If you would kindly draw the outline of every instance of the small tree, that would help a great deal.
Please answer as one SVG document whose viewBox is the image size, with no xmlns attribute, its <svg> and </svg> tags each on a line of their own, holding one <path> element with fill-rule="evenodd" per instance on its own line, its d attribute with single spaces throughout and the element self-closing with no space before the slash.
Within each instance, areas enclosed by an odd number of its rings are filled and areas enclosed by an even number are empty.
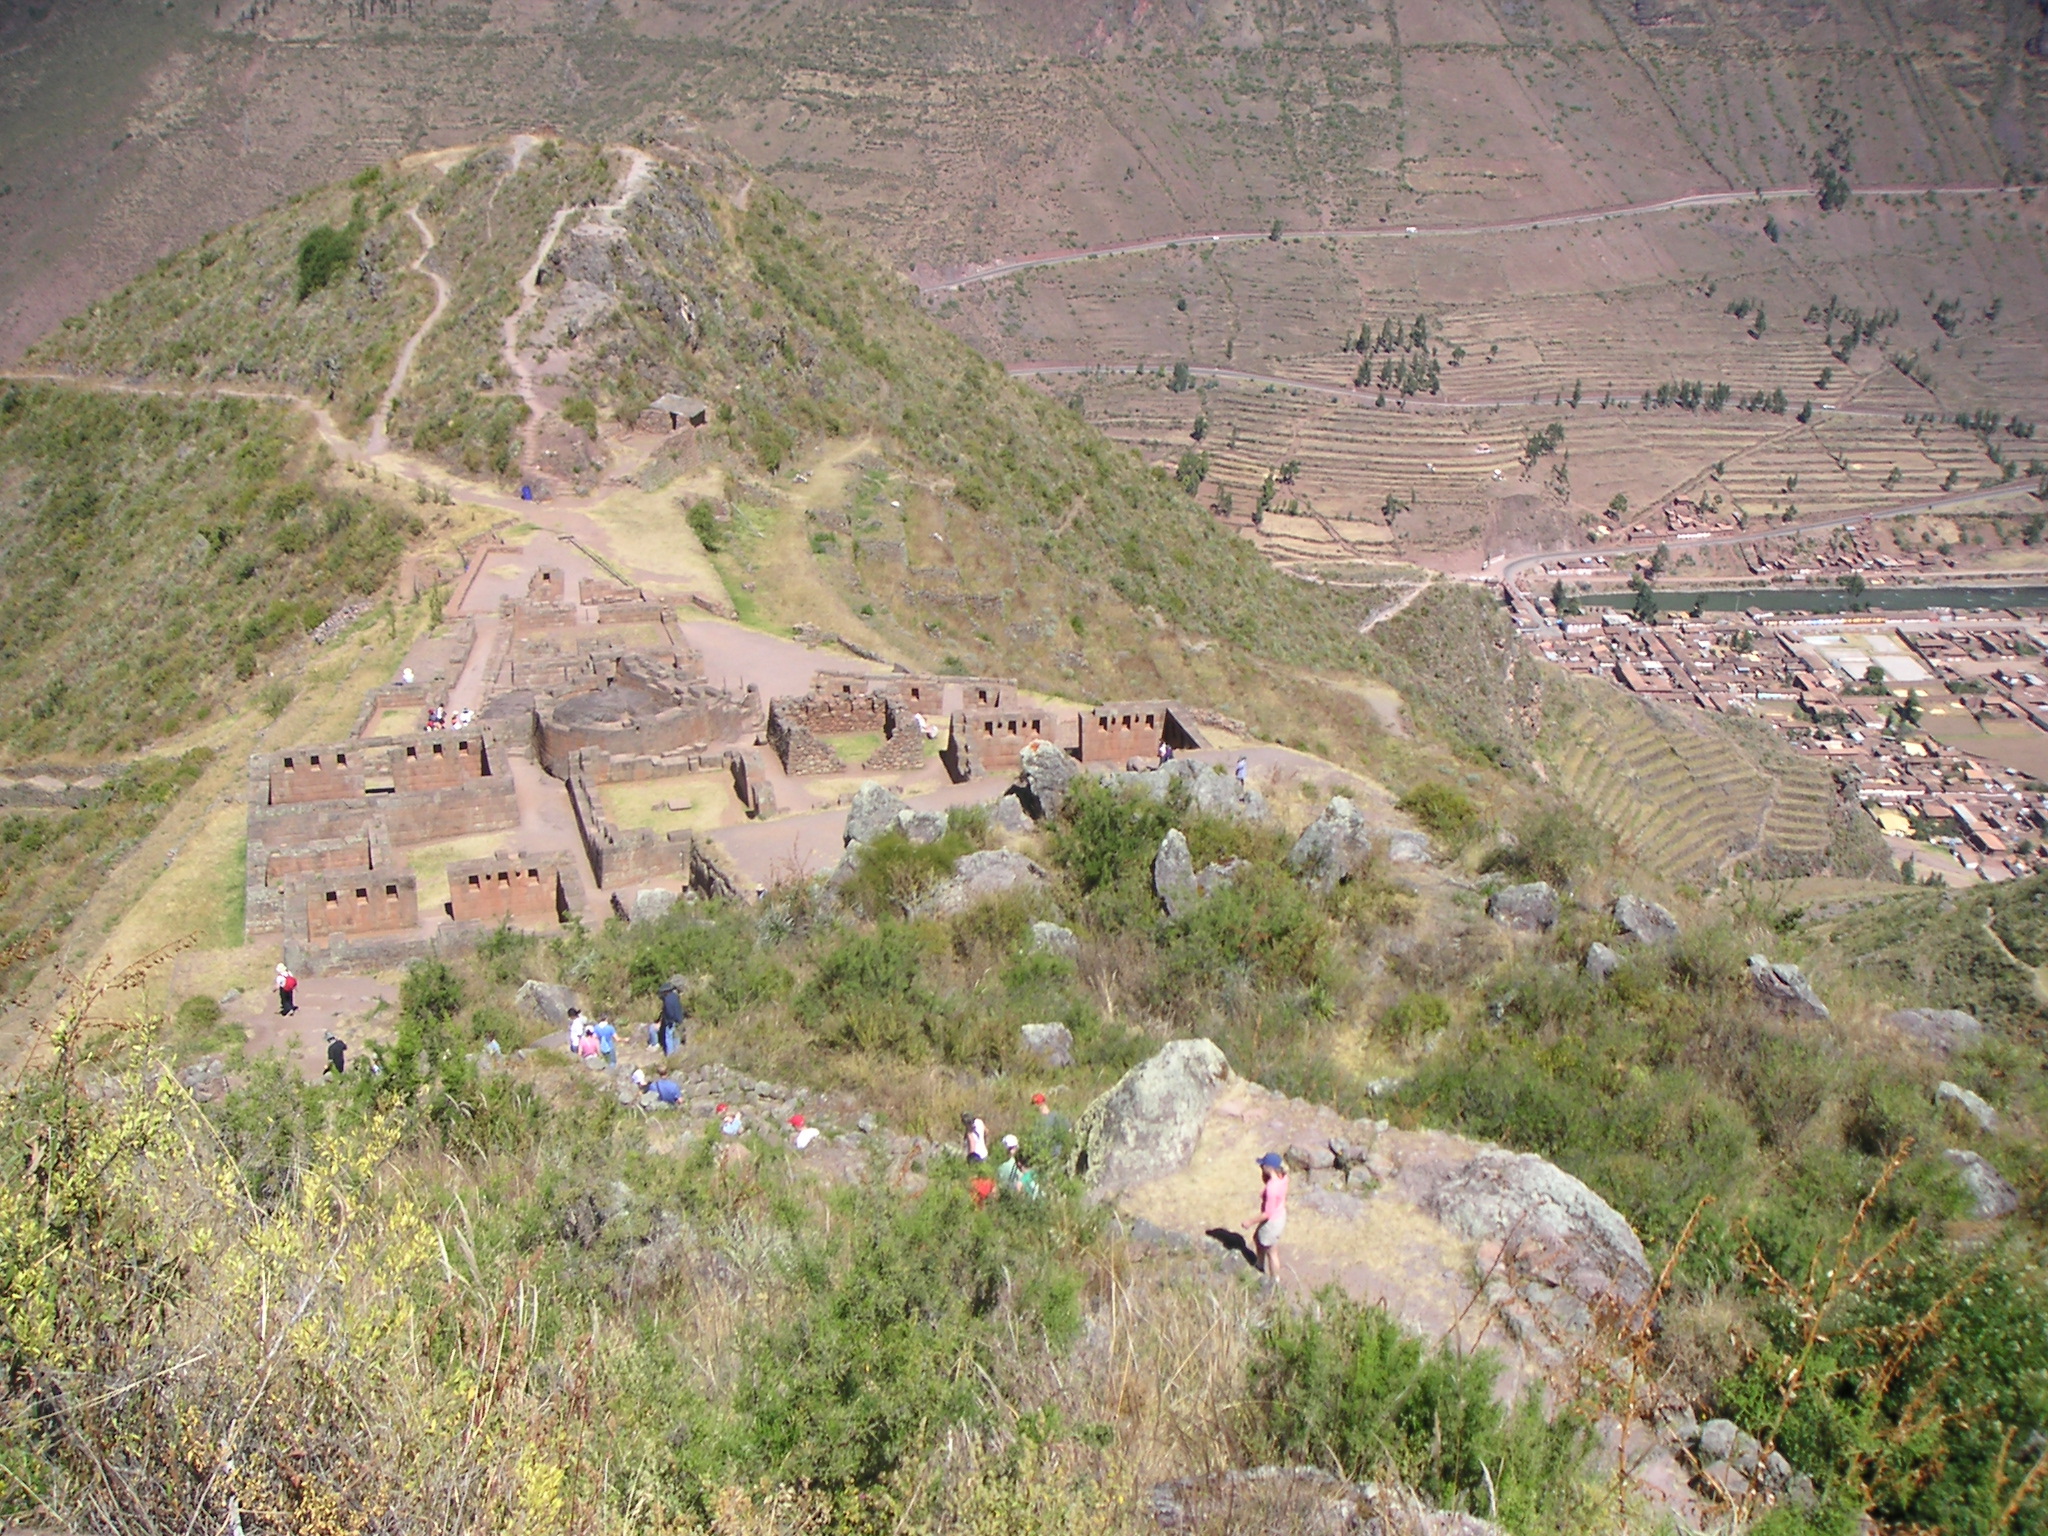
<svg viewBox="0 0 2048 1536">
<path fill-rule="evenodd" d="M 1169 387 L 1171 391 L 1177 393 L 1186 392 L 1193 387 L 1190 364 L 1183 360 L 1174 362 Z"/>
<path fill-rule="evenodd" d="M 1190 496 L 1196 495 L 1208 472 L 1209 462 L 1207 456 L 1195 449 L 1182 453 L 1175 472 L 1176 483 Z"/>
<path fill-rule="evenodd" d="M 1191 429 L 1190 434 L 1191 439 L 1198 443 L 1204 441 L 1208 433 L 1208 424 L 1205 415 L 1198 415 Z"/>
<path fill-rule="evenodd" d="M 1629 500 L 1625 493 L 1617 493 L 1608 504 L 1608 512 L 1617 519 L 1625 519 L 1629 510 Z"/>
<path fill-rule="evenodd" d="M 1630 585 L 1635 595 L 1631 611 L 1640 622 L 1652 626 L 1657 622 L 1659 611 L 1656 595 L 1649 582 L 1638 574 L 1631 578 Z"/>
</svg>

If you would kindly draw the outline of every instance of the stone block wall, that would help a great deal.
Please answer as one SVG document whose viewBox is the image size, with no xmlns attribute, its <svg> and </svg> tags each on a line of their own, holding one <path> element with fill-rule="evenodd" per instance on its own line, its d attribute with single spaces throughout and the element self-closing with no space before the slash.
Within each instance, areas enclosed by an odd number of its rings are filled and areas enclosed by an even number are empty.
<svg viewBox="0 0 2048 1536">
<path fill-rule="evenodd" d="M 883 695 L 868 691 L 821 690 L 815 688 L 810 694 L 778 698 L 771 704 L 771 721 L 778 715 L 786 724 L 799 725 L 818 735 L 843 735 L 884 730 L 886 726 L 887 700 Z"/>
<path fill-rule="evenodd" d="M 509 923 L 515 926 L 551 927 L 559 923 L 564 901 L 559 859 L 493 858 L 452 862 L 448 868 L 450 915 L 456 922 Z"/>
<path fill-rule="evenodd" d="M 761 699 L 758 689 L 750 684 L 741 696 L 673 674 L 663 678 L 621 665 L 619 676 L 608 685 L 537 700 L 534 713 L 534 740 L 542 763 L 551 774 L 565 778 L 575 753 L 595 749 L 615 757 L 658 756 L 701 749 L 751 736 L 760 724 Z"/>
<path fill-rule="evenodd" d="M 323 945 L 332 934 L 361 935 L 405 932 L 418 929 L 419 919 L 416 880 L 410 872 L 364 870 L 330 873 L 294 886 L 295 904 L 304 924 L 302 935 L 308 944 Z"/>
<path fill-rule="evenodd" d="M 769 745 L 774 749 L 786 772 L 793 776 L 827 774 L 845 771 L 846 766 L 835 751 L 798 719 L 794 719 L 782 709 L 790 700 L 778 699 L 771 705 L 766 733 Z"/>
<path fill-rule="evenodd" d="M 400 794 L 434 790 L 485 777 L 491 773 L 486 739 L 481 731 L 458 732 L 428 732 L 393 743 L 387 756 L 394 789 Z"/>
<path fill-rule="evenodd" d="M 726 751 L 725 760 L 732 776 L 735 793 L 753 819 L 764 820 L 775 815 L 776 805 L 773 787 L 767 776 L 764 757 L 755 749 L 734 748 Z"/>
<path fill-rule="evenodd" d="M 888 699 L 885 719 L 886 741 L 862 763 L 865 770 L 877 772 L 912 771 L 922 766 L 924 761 L 924 737 L 912 717 L 917 711 L 911 706 Z"/>
<path fill-rule="evenodd" d="M 955 712 L 951 718 L 950 738 L 944 756 L 949 771 L 956 781 L 989 774 L 1013 773 L 1019 768 L 1023 749 L 1035 740 L 1046 739 L 1048 730 L 1055 726 L 1054 712 L 1038 706 L 1006 709 L 974 709 Z"/>
<path fill-rule="evenodd" d="M 1177 707 L 1172 701 L 1150 700 L 1101 704 L 1081 713 L 1079 752 L 1081 762 L 1121 764 L 1133 758 L 1155 760 L 1162 741 L 1176 750 L 1196 749 L 1207 743 L 1191 723 L 1176 714 Z"/>
<path fill-rule="evenodd" d="M 664 836 L 646 828 L 622 829 L 608 822 L 592 784 L 580 775 L 572 774 L 567 781 L 572 808 L 593 875 L 602 890 L 640 881 L 672 877 L 687 870 L 693 836 L 687 829 L 677 829 Z"/>
<path fill-rule="evenodd" d="M 359 751 L 345 746 L 320 746 L 295 748 L 258 758 L 266 765 L 267 791 L 264 804 L 283 805 L 355 798 L 365 793 L 365 775 Z"/>
</svg>

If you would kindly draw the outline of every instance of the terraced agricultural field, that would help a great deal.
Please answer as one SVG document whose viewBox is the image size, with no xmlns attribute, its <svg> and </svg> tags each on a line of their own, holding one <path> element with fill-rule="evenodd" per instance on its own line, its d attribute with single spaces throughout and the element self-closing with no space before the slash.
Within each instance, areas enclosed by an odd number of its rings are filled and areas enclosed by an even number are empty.
<svg viewBox="0 0 2048 1536">
<path fill-rule="evenodd" d="M 1743 859 L 1778 869 L 1816 865 L 1829 850 L 1835 791 L 1823 769 L 1715 718 L 1645 702 L 1603 685 L 1552 674 L 1541 752 L 1559 786 L 1615 839 L 1621 854 L 1676 880 L 1705 878 Z"/>
</svg>

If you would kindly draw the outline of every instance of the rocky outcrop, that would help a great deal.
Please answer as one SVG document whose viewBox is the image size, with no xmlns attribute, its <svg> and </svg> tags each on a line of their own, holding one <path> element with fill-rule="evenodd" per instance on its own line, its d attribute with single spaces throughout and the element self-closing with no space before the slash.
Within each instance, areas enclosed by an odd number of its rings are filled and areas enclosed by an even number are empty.
<svg viewBox="0 0 2048 1536">
<path fill-rule="evenodd" d="M 1073 1037 L 1067 1025 L 1059 1021 L 1023 1025 L 1020 1031 L 1020 1047 L 1025 1053 L 1038 1059 L 1045 1067 L 1064 1068 L 1073 1066 Z"/>
<path fill-rule="evenodd" d="M 1543 932 L 1555 926 L 1560 913 L 1560 901 L 1554 888 L 1544 881 L 1504 887 L 1492 894 L 1487 903 L 1488 915 L 1505 926 L 1526 932 Z"/>
<path fill-rule="evenodd" d="M 987 850 L 968 854 L 958 859 L 952 875 L 913 904 L 910 915 L 921 917 L 946 917 L 956 915 L 979 903 L 1014 890 L 1044 886 L 1048 872 L 1028 858 L 1011 850 Z"/>
<path fill-rule="evenodd" d="M 1221 1051 L 1207 1039 L 1171 1041 L 1153 1057 L 1135 1067 L 1084 1111 L 1076 1127 L 1075 1170 L 1099 1188 L 1110 1191 L 1172 1173 L 1187 1164 L 1216 1094 L 1234 1075 Z"/>
<path fill-rule="evenodd" d="M 937 842 L 949 829 L 948 817 L 944 812 L 925 809 L 906 808 L 898 813 L 897 823 L 912 844 L 922 846 Z"/>
<path fill-rule="evenodd" d="M 1193 865 L 1189 846 L 1183 833 L 1176 828 L 1165 834 L 1153 861 L 1152 879 L 1155 892 L 1170 917 L 1178 919 L 1191 910 L 1197 898 Z"/>
<path fill-rule="evenodd" d="M 1815 1019 L 1830 1018 L 1829 1010 L 1818 997 L 1798 966 L 1787 963 L 1773 963 L 1760 953 L 1749 956 L 1748 966 L 1752 984 L 1757 994 L 1769 1005 L 1786 1014 Z"/>
<path fill-rule="evenodd" d="M 529 979 L 522 983 L 514 997 L 515 1007 L 545 1022 L 553 1029 L 567 1030 L 570 1010 L 579 1006 L 574 991 L 566 986 Z"/>
<path fill-rule="evenodd" d="M 1653 1279 L 1640 1241 L 1621 1215 L 1579 1180 L 1535 1156 L 1486 1147 L 1430 1194 L 1424 1206 L 1450 1229 L 1476 1241 L 1499 1244 L 1508 1270 L 1572 1293 L 1583 1304 L 1629 1307 L 1646 1295 Z"/>
<path fill-rule="evenodd" d="M 1934 1092 L 1937 1105 L 1953 1107 L 1974 1122 L 1980 1130 L 1986 1133 L 1996 1133 L 2000 1123 L 1999 1115 L 1993 1106 L 1976 1093 L 1951 1081 L 1941 1081 Z"/>
<path fill-rule="evenodd" d="M 1078 940 L 1071 930 L 1059 924 L 1042 920 L 1032 922 L 1029 932 L 1029 948 L 1034 952 L 1050 953 L 1069 960 L 1078 960 L 1080 951 Z"/>
<path fill-rule="evenodd" d="M 1112 772 L 1104 776 L 1105 785 L 1118 792 L 1141 792 L 1163 803 L 1175 784 L 1186 785 L 1190 806 L 1199 813 L 1244 821 L 1265 820 L 1270 810 L 1261 792 L 1238 784 L 1235 776 L 1218 765 L 1177 758 L 1159 767 Z"/>
<path fill-rule="evenodd" d="M 1589 944 L 1584 963 L 1585 972 L 1596 982 L 1603 982 L 1619 969 L 1622 963 L 1620 955 L 1606 944 L 1596 941 Z"/>
<path fill-rule="evenodd" d="M 1950 1009 L 1904 1009 L 1887 1015 L 1884 1022 L 1927 1050 L 1944 1057 L 1971 1048 L 1980 1042 L 1985 1032 L 1984 1026 L 1967 1012 Z"/>
<path fill-rule="evenodd" d="M 1976 1216 L 1981 1219 L 2000 1219 L 2012 1215 L 2019 1207 L 2019 1197 L 2016 1191 L 1988 1161 L 1976 1152 L 1962 1149 L 1947 1149 L 1945 1156 L 1973 1198 Z"/>
<path fill-rule="evenodd" d="M 1248 861 L 1236 857 L 1207 865 L 1194 875 L 1195 893 L 1205 898 L 1233 885 L 1239 874 L 1250 867 Z"/>
<path fill-rule="evenodd" d="M 845 845 L 864 844 L 873 841 L 899 825 L 899 817 L 908 808 L 902 796 L 893 789 L 869 780 L 856 792 L 848 812 L 844 835 Z"/>
<path fill-rule="evenodd" d="M 1289 867 L 1319 890 L 1326 892 L 1363 870 L 1377 854 L 1383 853 L 1390 863 L 1425 862 L 1431 854 L 1427 835 L 1408 829 L 1372 824 L 1349 796 L 1333 796 L 1317 820 L 1304 830 L 1289 853 Z"/>
<path fill-rule="evenodd" d="M 1060 748 L 1050 743 L 1038 741 L 1024 747 L 1020 757 L 1020 778 L 1017 795 L 1025 810 L 1036 820 L 1045 820 L 1057 815 L 1079 770 L 1077 762 Z"/>
<path fill-rule="evenodd" d="M 1639 942 L 1652 945 L 1673 942 L 1680 936 L 1680 927 L 1674 915 L 1656 902 L 1624 892 L 1614 903 L 1613 914 L 1616 923 L 1625 935 Z"/>
</svg>

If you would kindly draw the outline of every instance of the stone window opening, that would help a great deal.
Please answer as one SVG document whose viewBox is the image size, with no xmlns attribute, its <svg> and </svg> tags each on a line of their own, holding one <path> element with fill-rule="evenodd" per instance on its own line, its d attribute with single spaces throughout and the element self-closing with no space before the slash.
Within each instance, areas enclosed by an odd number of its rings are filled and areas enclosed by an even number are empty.
<svg viewBox="0 0 2048 1536">
<path fill-rule="evenodd" d="M 366 905 L 369 898 L 368 888 L 357 888 L 355 891 L 355 896 L 358 903 Z"/>
</svg>

